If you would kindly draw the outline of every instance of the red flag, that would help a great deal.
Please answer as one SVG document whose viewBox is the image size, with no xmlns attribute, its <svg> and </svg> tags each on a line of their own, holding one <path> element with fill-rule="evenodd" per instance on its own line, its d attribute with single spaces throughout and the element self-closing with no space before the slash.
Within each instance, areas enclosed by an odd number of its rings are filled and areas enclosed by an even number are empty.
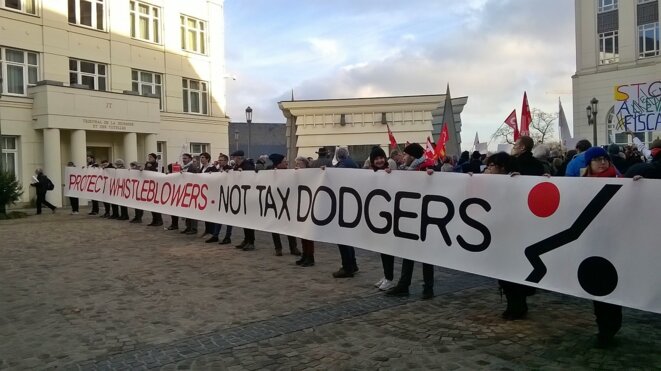
<svg viewBox="0 0 661 371">
<path fill-rule="evenodd" d="M 425 156 L 427 159 L 431 159 L 435 158 L 434 151 L 434 147 L 432 142 L 428 136 L 427 139 L 425 151 Z"/>
<path fill-rule="evenodd" d="M 398 145 L 394 136 L 388 125 L 387 124 L 388 138 L 389 136 L 390 148 L 393 149 L 397 149 L 398 147 Z"/>
<path fill-rule="evenodd" d="M 506 117 L 505 124 L 506 124 L 511 127 L 514 131 L 514 141 L 518 140 L 518 139 L 520 135 L 518 128 L 517 120 L 516 115 L 516 110 L 513 110 L 507 118 Z"/>
<path fill-rule="evenodd" d="M 524 94 L 522 108 L 521 124 L 520 133 L 523 136 L 528 136 L 530 135 L 529 131 L 529 127 L 532 120 L 527 98 L 527 94 L 525 91 Z"/>
<path fill-rule="evenodd" d="M 449 135 L 447 125 L 447 123 L 444 123 L 443 127 L 440 134 L 434 151 L 435 153 L 435 158 L 442 158 L 446 156 L 446 144 L 449 139 Z"/>
</svg>

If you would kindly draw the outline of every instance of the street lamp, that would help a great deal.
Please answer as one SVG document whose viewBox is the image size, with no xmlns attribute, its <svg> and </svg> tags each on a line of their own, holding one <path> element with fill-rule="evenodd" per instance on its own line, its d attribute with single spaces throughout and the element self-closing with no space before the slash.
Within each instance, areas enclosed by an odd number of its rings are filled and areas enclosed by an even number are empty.
<svg viewBox="0 0 661 371">
<path fill-rule="evenodd" d="M 251 158 L 251 129 L 252 115 L 253 109 L 249 106 L 248 106 L 245 111 L 246 115 L 246 122 L 248 126 L 248 149 L 247 158 Z"/>
<path fill-rule="evenodd" d="M 235 129 L 234 134 L 235 145 L 236 147 L 235 151 L 238 151 L 239 149 L 239 130 L 237 129 Z"/>
<path fill-rule="evenodd" d="M 597 123 L 598 105 L 599 101 L 593 97 L 590 102 L 590 105 L 586 107 L 586 112 L 588 120 L 589 125 L 593 125 L 593 146 L 597 146 Z"/>
</svg>

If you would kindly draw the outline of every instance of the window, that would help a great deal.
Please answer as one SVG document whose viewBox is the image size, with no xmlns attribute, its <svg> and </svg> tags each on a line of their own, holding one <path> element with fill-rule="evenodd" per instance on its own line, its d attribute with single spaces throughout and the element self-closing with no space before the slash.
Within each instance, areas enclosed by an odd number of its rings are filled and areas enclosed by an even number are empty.
<svg viewBox="0 0 661 371">
<path fill-rule="evenodd" d="M 598 0 L 598 13 L 606 12 L 618 9 L 618 0 Z"/>
<path fill-rule="evenodd" d="M 164 172 L 164 164 L 166 148 L 166 142 L 162 141 L 157 141 L 157 150 L 156 152 L 158 165 L 159 167 L 159 172 Z"/>
<path fill-rule="evenodd" d="M 38 63 L 38 54 L 36 53 L 16 49 L 0 48 L 0 93 L 11 95 L 27 95 L 27 87 L 36 85 L 39 76 Z"/>
<path fill-rule="evenodd" d="M 136 92 L 142 95 L 155 95 L 159 97 L 160 104 L 159 106 L 161 110 L 163 110 L 162 83 L 162 75 L 157 73 L 148 72 L 144 71 L 132 70 L 132 91 Z"/>
<path fill-rule="evenodd" d="M 0 166 L 3 171 L 6 171 L 13 175 L 16 180 L 17 175 L 18 163 L 18 149 L 17 147 L 18 137 L 8 136 L 1 136 L 0 141 L 1 149 Z"/>
<path fill-rule="evenodd" d="M 68 0 L 68 23 L 85 26 L 100 30 L 105 30 L 105 19 L 104 6 L 105 0 Z"/>
<path fill-rule="evenodd" d="M 154 6 L 138 1 L 130 1 L 130 11 L 131 37 L 155 43 L 160 43 L 160 16 L 161 12 L 159 7 Z"/>
<path fill-rule="evenodd" d="M 70 84 L 77 84 L 86 85 L 91 90 L 96 90 L 105 91 L 107 84 L 107 65 L 93 62 L 70 59 L 69 64 Z"/>
<path fill-rule="evenodd" d="M 636 3 L 640 4 L 651 3 L 649 2 L 658 1 L 656 0 L 638 0 L 638 2 Z"/>
<path fill-rule="evenodd" d="M 207 83 L 202 81 L 187 79 L 182 79 L 183 97 L 183 111 L 187 113 L 208 114 L 208 96 Z"/>
<path fill-rule="evenodd" d="M 660 46 L 659 43 L 660 40 L 659 35 L 659 22 L 655 22 L 638 26 L 639 42 L 639 57 L 642 58 L 657 56 L 659 55 Z"/>
<path fill-rule="evenodd" d="M 205 152 L 210 153 L 209 150 L 209 143 L 191 143 L 191 155 L 193 155 L 193 157 L 199 157 L 201 152 Z"/>
<path fill-rule="evenodd" d="M 36 0 L 0 0 L 0 6 L 11 9 L 30 14 L 36 14 L 36 3 L 35 5 Z"/>
<path fill-rule="evenodd" d="M 201 20 L 182 15 L 180 16 L 181 28 L 181 46 L 183 50 L 191 51 L 197 53 L 206 54 L 206 22 Z"/>
<path fill-rule="evenodd" d="M 599 33 L 599 64 L 606 64 L 615 63 L 619 61 L 618 31 L 610 31 L 610 32 Z"/>
</svg>

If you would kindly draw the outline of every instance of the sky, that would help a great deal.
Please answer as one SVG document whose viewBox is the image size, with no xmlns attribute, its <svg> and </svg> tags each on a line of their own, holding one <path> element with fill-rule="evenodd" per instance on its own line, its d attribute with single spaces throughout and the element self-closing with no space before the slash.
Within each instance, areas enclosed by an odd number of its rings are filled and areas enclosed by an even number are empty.
<svg viewBox="0 0 661 371">
<path fill-rule="evenodd" d="M 286 122 L 276 102 L 291 99 L 292 89 L 295 99 L 327 99 L 429 94 L 444 94 L 448 83 L 453 97 L 469 96 L 462 115 L 462 142 L 466 148 L 471 146 L 476 132 L 483 143 L 487 141 L 514 108 L 520 118 L 523 92 L 527 91 L 530 106 L 551 113 L 557 112 L 559 97 L 572 127 L 571 77 L 575 71 L 574 0 L 332 0 L 225 0 L 226 69 L 228 75 L 235 76 L 236 80 L 228 79 L 227 95 L 228 113 L 232 121 L 245 121 L 245 107 L 253 107 L 253 122 Z"/>
</svg>

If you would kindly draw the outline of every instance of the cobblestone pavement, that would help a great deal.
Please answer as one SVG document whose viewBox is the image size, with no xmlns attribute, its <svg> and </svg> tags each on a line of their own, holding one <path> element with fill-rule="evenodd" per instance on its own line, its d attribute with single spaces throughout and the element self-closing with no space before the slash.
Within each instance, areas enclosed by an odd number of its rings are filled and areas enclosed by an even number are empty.
<svg viewBox="0 0 661 371">
<path fill-rule="evenodd" d="M 371 285 L 383 275 L 378 254 L 358 251 L 359 273 L 352 279 L 333 279 L 330 274 L 339 267 L 339 253 L 334 245 L 316 244 L 316 267 L 304 268 L 295 265 L 293 256 L 274 257 L 270 234 L 257 232 L 257 251 L 245 252 L 216 244 L 206 244 L 200 236 L 187 236 L 160 228 L 82 215 L 71 216 L 61 212 L 0 223 L 0 369 L 212 369 L 216 370 L 303 369 L 661 369 L 661 315 L 629 309 L 624 309 L 624 323 L 615 348 L 600 351 L 591 347 L 595 328 L 590 301 L 542 291 L 529 299 L 530 312 L 527 320 L 507 322 L 498 317 L 503 309 L 494 280 L 440 268 L 436 272 L 435 299 L 419 301 L 421 270 L 417 265 L 410 298 L 386 298 Z M 243 234 L 239 228 L 232 239 L 238 244 Z"/>
</svg>

